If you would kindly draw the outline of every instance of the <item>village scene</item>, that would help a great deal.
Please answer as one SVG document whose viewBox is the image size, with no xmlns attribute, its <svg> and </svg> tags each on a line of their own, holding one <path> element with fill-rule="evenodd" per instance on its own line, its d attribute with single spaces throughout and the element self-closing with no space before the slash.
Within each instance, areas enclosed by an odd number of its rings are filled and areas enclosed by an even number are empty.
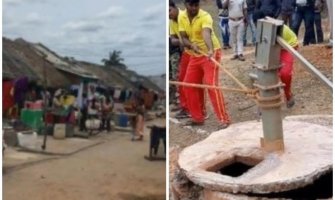
<svg viewBox="0 0 335 200">
<path fill-rule="evenodd" d="M 65 1 L 54 2 L 46 1 L 18 1 L 4 0 L 3 5 L 4 19 L 2 45 L 2 84 L 3 104 L 2 110 L 3 154 L 3 200 L 44 200 L 48 199 L 59 200 L 67 199 L 76 200 L 111 199 L 138 200 L 142 199 L 163 200 L 166 195 L 166 106 L 165 41 L 161 44 L 159 33 L 165 33 L 165 26 L 154 27 L 158 40 L 147 42 L 133 35 L 123 36 L 121 40 L 114 36 L 129 32 L 131 27 L 116 30 L 119 25 L 110 20 L 127 21 L 126 17 L 129 13 L 126 2 L 119 1 L 116 5 L 111 5 L 109 1 L 102 1 L 100 6 L 91 5 L 90 1 L 75 1 L 71 6 Z M 143 9 L 139 22 L 144 30 L 152 25 L 145 22 L 165 24 L 165 17 L 153 18 L 157 13 L 164 12 L 166 7 L 164 2 L 150 1 L 142 5 Z M 51 33 L 51 27 L 58 29 L 59 37 L 56 43 L 49 38 L 55 39 L 55 34 Z M 81 3 L 85 13 L 73 10 Z M 57 18 L 58 12 L 64 12 L 63 17 Z M 94 16 L 90 16 L 91 10 L 98 11 Z M 68 8 L 75 14 L 65 13 Z M 103 33 L 104 41 L 98 41 Z M 82 38 L 90 40 L 86 45 Z M 19 12 L 25 8 L 26 15 Z M 70 44 L 65 48 L 61 47 L 66 43 Z M 105 26 L 108 22 L 113 27 Z M 134 44 L 139 49 L 131 48 Z M 21 22 L 23 26 L 15 26 Z"/>
<path fill-rule="evenodd" d="M 45 0 L 3 0 L 2 65 L 2 199 L 7 200 L 164 200 L 227 200 L 290 199 L 333 199 L 333 4 L 331 0 L 174 0 L 164 1 L 98 0 L 49 1 Z"/>
<path fill-rule="evenodd" d="M 290 0 L 274 1 L 258 0 L 169 0 L 169 57 L 169 97 L 169 198 L 176 200 L 202 199 L 206 200 L 251 199 L 333 199 L 333 163 L 332 158 L 333 142 L 333 77 L 332 16 L 333 8 L 332 1 Z"/>
</svg>

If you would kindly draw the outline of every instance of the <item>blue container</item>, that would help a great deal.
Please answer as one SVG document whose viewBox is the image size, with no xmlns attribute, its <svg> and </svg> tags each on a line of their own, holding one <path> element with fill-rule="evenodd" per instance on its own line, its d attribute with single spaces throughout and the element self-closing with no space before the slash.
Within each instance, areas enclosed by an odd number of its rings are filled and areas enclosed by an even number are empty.
<svg viewBox="0 0 335 200">
<path fill-rule="evenodd" d="M 129 122 L 128 116 L 124 114 L 120 114 L 118 117 L 119 126 L 122 127 L 127 127 L 128 125 L 128 120 Z"/>
</svg>

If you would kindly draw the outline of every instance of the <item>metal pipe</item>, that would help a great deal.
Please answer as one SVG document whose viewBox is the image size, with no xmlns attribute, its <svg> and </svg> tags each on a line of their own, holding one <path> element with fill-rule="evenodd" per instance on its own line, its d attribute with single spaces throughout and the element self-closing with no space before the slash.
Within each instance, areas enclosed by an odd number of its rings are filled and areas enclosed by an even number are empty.
<svg viewBox="0 0 335 200">
<path fill-rule="evenodd" d="M 280 94 L 280 88 L 278 72 L 280 65 L 280 46 L 276 42 L 277 31 L 278 27 L 284 23 L 277 20 L 258 20 L 257 25 L 257 35 L 256 58 L 254 66 L 256 70 L 257 76 L 256 84 L 253 85 L 259 88 L 259 97 L 262 99 L 266 99 L 266 101 L 259 101 L 261 113 L 263 132 L 263 138 L 261 138 L 261 147 L 270 152 L 284 150 L 284 140 L 281 110 L 280 104 L 282 100 L 277 98 Z"/>
<path fill-rule="evenodd" d="M 294 55 L 304 66 L 307 69 L 314 75 L 332 91 L 333 89 L 332 82 L 326 77 L 317 69 L 300 54 L 293 48 L 288 44 L 286 43 L 284 39 L 278 36 L 277 37 L 277 42 L 285 49 Z"/>
</svg>

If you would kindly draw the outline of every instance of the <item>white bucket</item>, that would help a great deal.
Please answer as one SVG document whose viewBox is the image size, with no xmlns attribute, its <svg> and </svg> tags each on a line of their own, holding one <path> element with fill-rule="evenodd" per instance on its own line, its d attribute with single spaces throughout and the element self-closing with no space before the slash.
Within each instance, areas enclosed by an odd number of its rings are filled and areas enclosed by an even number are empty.
<svg viewBox="0 0 335 200">
<path fill-rule="evenodd" d="M 65 139 L 66 137 L 66 126 L 67 125 L 63 124 L 58 123 L 60 124 L 55 124 L 54 127 L 54 132 L 53 137 L 56 139 Z"/>
<path fill-rule="evenodd" d="M 89 130 L 95 129 L 99 129 L 100 127 L 101 121 L 98 119 L 89 119 L 87 120 L 86 120 L 85 124 L 87 129 L 91 129 Z"/>
<path fill-rule="evenodd" d="M 37 148 L 38 146 L 38 137 L 36 132 L 32 132 L 28 133 L 19 132 L 17 133 L 19 146 L 30 148 Z"/>
</svg>

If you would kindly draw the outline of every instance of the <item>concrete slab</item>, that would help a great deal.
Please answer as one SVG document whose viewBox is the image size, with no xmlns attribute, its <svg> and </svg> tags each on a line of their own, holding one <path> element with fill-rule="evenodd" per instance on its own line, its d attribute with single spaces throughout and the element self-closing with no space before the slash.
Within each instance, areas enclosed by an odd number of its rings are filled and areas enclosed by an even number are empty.
<svg viewBox="0 0 335 200">
<path fill-rule="evenodd" d="M 331 115 L 293 115 L 291 116 L 287 116 L 285 119 L 292 121 L 301 121 L 316 124 L 324 126 L 331 128 L 333 127 L 333 116 Z"/>
<path fill-rule="evenodd" d="M 261 198 L 257 197 L 249 197 L 245 195 L 237 194 L 233 194 L 218 192 L 206 189 L 205 189 L 202 194 L 204 200 L 258 200 Z M 262 200 L 268 200 L 268 198 L 262 198 Z"/>
<path fill-rule="evenodd" d="M 205 188 L 202 192 L 201 196 L 203 200 L 274 200 L 274 199 L 278 200 L 278 199 L 282 200 L 301 199 L 317 199 L 330 200 L 334 198 L 311 198 L 313 197 L 307 198 L 281 198 L 283 197 L 277 198 L 259 197 L 251 197 L 246 195 L 240 194 L 233 194 L 221 192 L 214 191 L 206 189 Z"/>
<path fill-rule="evenodd" d="M 287 191 L 305 186 L 311 183 L 320 176 L 328 171 L 332 170 L 332 129 L 324 126 L 293 120 L 284 119 L 283 122 L 285 151 L 281 153 L 268 153 L 260 148 L 260 139 L 262 136 L 262 123 L 255 121 L 250 121 L 231 125 L 229 128 L 211 134 L 208 138 L 185 149 L 181 152 L 178 162 L 181 169 L 185 171 L 186 176 L 194 183 L 203 187 L 211 190 L 232 193 L 267 193 Z M 216 173 L 220 167 L 237 159 L 244 160 L 244 162 L 252 162 L 256 160 L 263 160 L 252 169 L 237 177 L 233 177 Z"/>
</svg>

